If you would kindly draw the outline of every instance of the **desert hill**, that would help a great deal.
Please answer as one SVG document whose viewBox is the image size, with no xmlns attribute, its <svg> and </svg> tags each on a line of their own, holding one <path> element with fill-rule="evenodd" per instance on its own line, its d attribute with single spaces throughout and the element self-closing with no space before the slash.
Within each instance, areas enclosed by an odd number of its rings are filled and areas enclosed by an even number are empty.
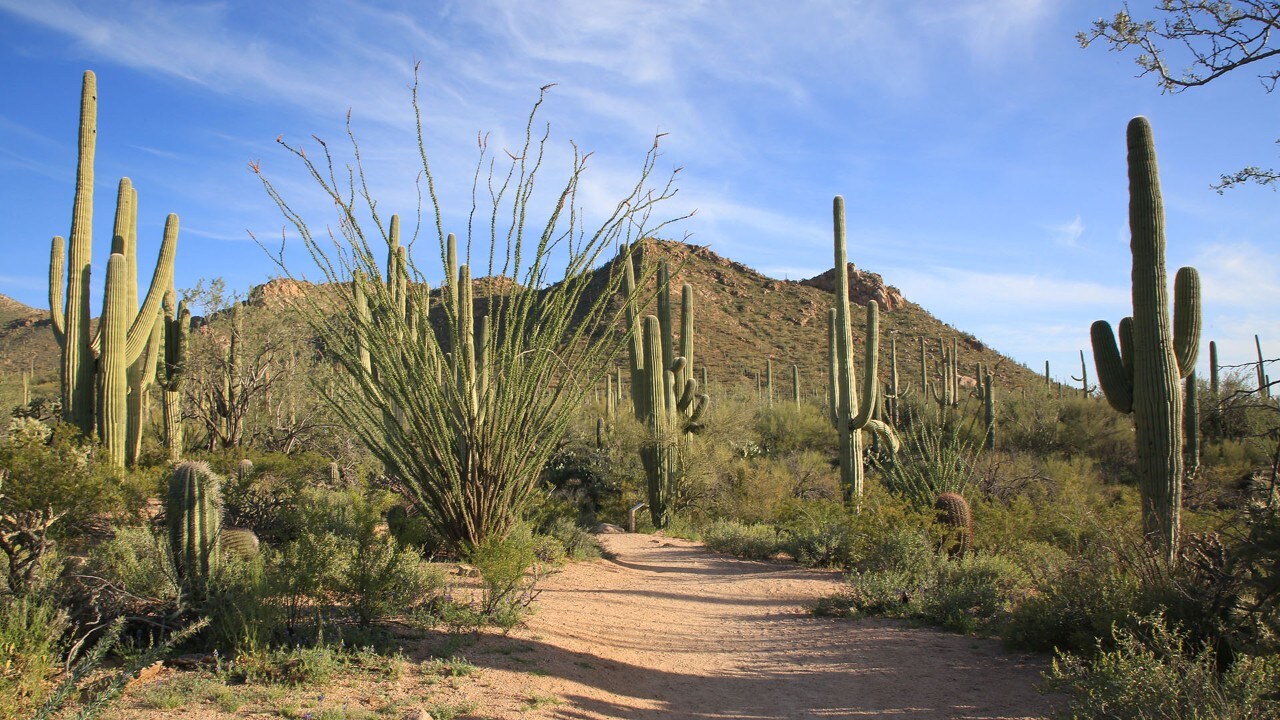
<svg viewBox="0 0 1280 720">
<path fill-rule="evenodd" d="M 702 247 L 674 241 L 646 240 L 643 252 L 646 264 L 666 259 L 672 269 L 673 309 L 679 311 L 679 285 L 690 282 L 697 305 L 695 309 L 695 367 L 706 366 L 712 388 L 738 384 L 754 390 L 756 373 L 764 376 L 767 359 L 773 362 L 775 399 L 791 396 L 791 364 L 799 367 L 802 396 L 818 399 L 824 396 L 827 379 L 827 311 L 833 304 L 834 270 L 800 281 L 776 280 Z M 888 378 L 892 339 L 896 339 L 900 379 L 917 389 L 920 376 L 920 337 L 926 338 L 926 354 L 931 376 L 939 356 L 938 338 L 949 346 L 954 338 L 959 341 L 962 384 L 973 386 L 976 363 L 983 363 L 995 371 L 997 386 L 1008 389 L 1043 382 L 1043 377 L 1004 356 L 972 336 L 942 322 L 904 296 L 879 275 L 848 264 L 858 365 L 864 351 L 865 313 L 857 309 L 874 299 L 881 309 L 880 377 Z M 0 294 L 0 372 L 6 380 L 15 379 L 19 370 L 34 362 L 36 385 L 57 384 L 58 356 L 47 311 L 31 308 Z M 249 312 L 270 312 L 318 286 L 287 279 L 276 279 L 253 288 L 249 294 Z M 475 279 L 477 299 L 492 293 L 494 279 Z"/>
</svg>

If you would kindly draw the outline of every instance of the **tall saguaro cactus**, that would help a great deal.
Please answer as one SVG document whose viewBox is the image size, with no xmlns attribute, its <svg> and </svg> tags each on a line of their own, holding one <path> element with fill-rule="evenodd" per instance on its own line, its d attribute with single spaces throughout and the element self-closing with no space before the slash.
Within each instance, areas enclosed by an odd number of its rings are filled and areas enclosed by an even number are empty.
<svg viewBox="0 0 1280 720">
<path fill-rule="evenodd" d="M 698 383 L 693 374 L 694 308 L 692 286 L 686 283 L 682 286 L 679 352 L 676 356 L 671 314 L 669 268 L 664 260 L 658 266 L 657 316 L 646 316 L 641 327 L 635 271 L 631 255 L 624 250 L 624 288 L 626 295 L 626 320 L 631 328 L 632 336 L 629 352 L 634 415 L 646 427 L 651 437 L 641 450 L 641 459 L 646 473 L 650 515 L 655 526 L 661 528 L 667 524 L 672 503 L 679 489 L 690 435 L 702 429 L 699 421 L 709 401 L 707 394 L 698 394 Z"/>
<path fill-rule="evenodd" d="M 1129 189 L 1129 218 L 1131 231 L 1133 316 L 1120 324 L 1119 347 L 1108 322 L 1099 320 L 1092 325 L 1091 336 L 1099 382 L 1110 404 L 1118 411 L 1134 415 L 1144 534 L 1172 561 L 1177 547 L 1183 473 L 1182 432 L 1183 409 L 1180 380 L 1193 372 L 1200 342 L 1200 296 L 1198 272 L 1192 267 L 1180 268 L 1175 279 L 1172 323 L 1168 306 L 1163 207 L 1151 128 L 1146 118 L 1138 117 L 1130 121 L 1127 131 Z"/>
<path fill-rule="evenodd" d="M 836 285 L 836 307 L 829 311 L 829 339 L 832 421 L 839 434 L 839 458 L 843 497 L 846 504 L 856 507 L 862 494 L 864 474 L 861 431 L 866 428 L 884 437 L 896 453 L 898 441 L 891 427 L 873 417 L 877 406 L 879 330 L 878 305 L 874 300 L 868 302 L 866 324 L 866 354 L 861 382 L 855 382 L 852 327 L 849 310 L 849 291 L 844 200 L 836 195 L 833 202 L 834 250 Z"/>
<path fill-rule="evenodd" d="M 182 385 L 185 378 L 191 314 L 184 301 L 174 304 L 176 294 L 171 284 L 164 301 L 163 336 L 163 366 L 158 383 L 163 390 L 164 442 L 171 463 L 179 463 L 183 450 L 182 397 Z"/>
<path fill-rule="evenodd" d="M 53 332 L 61 350 L 63 417 L 87 434 L 96 426 L 107 456 L 113 465 L 123 466 L 129 453 L 129 422 L 130 367 L 138 364 L 154 334 L 154 326 L 165 292 L 171 283 L 178 231 L 178 216 L 169 214 L 157 263 L 145 301 L 139 306 L 137 295 L 136 244 L 131 242 L 136 216 L 136 195 L 127 177 L 119 183 L 112 251 L 107 267 L 103 311 L 96 338 L 89 333 L 89 282 L 92 244 L 93 164 L 96 145 L 97 90 L 95 74 L 86 71 L 82 89 L 77 176 L 69 250 L 60 235 L 52 240 L 49 295 Z M 138 386 L 145 380 L 145 368 L 138 367 Z M 140 398 L 141 388 L 134 393 Z"/>
</svg>

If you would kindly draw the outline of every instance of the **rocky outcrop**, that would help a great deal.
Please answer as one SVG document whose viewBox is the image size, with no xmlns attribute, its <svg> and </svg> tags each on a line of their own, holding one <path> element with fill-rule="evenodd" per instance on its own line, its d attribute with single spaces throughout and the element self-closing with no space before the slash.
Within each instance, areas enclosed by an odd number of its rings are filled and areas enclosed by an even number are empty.
<svg viewBox="0 0 1280 720">
<path fill-rule="evenodd" d="M 865 306 L 869 302 L 875 300 L 882 312 L 891 312 L 905 305 L 907 301 L 896 287 L 887 285 L 880 274 L 857 269 L 854 263 L 849 263 L 847 268 L 850 288 L 850 301 L 857 305 Z M 835 270 L 832 269 L 816 277 L 800 281 L 799 284 L 815 288 L 827 292 L 835 292 Z"/>
</svg>

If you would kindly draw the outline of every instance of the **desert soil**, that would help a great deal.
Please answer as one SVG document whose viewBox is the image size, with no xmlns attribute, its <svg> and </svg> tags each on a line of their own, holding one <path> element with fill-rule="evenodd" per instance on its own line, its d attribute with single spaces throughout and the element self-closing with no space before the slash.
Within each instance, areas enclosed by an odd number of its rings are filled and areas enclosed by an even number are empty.
<svg viewBox="0 0 1280 720">
<path fill-rule="evenodd" d="M 792 564 L 747 561 L 714 553 L 695 542 L 641 534 L 606 534 L 599 537 L 612 558 L 572 564 L 546 580 L 529 623 L 508 636 L 488 635 L 457 651 L 480 669 L 473 675 L 415 688 L 421 681 L 408 676 L 390 682 L 398 686 L 394 691 L 355 687 L 340 692 L 345 705 L 359 704 L 385 717 L 427 717 L 404 709 L 469 708 L 462 718 L 668 719 L 739 718 L 1045 718 L 1061 703 L 1034 690 L 1049 662 L 1044 657 L 1009 654 L 997 641 L 952 634 L 881 619 L 852 620 L 816 617 L 806 612 L 815 600 L 841 590 L 839 573 L 800 568 Z M 178 711 L 185 717 L 243 717 L 245 712 L 224 715 L 207 706 Z"/>
</svg>

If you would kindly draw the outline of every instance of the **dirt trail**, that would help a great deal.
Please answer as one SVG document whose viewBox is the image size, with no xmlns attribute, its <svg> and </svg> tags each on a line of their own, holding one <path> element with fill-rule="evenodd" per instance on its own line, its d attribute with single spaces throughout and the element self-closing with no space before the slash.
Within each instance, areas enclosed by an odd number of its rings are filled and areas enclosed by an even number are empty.
<svg viewBox="0 0 1280 720">
<path fill-rule="evenodd" d="M 787 565 L 740 560 L 709 552 L 697 543 L 645 535 L 611 534 L 600 538 L 614 559 L 572 564 L 546 582 L 532 620 L 509 638 L 488 640 L 463 652 L 484 670 L 478 683 L 464 692 L 478 704 L 478 717 L 658 720 L 680 718 L 1006 718 L 1045 717 L 1053 702 L 1032 689 L 1045 665 L 1043 658 L 1010 655 L 995 642 L 877 620 L 850 621 L 809 616 L 802 606 L 839 588 L 839 575 Z"/>
</svg>

